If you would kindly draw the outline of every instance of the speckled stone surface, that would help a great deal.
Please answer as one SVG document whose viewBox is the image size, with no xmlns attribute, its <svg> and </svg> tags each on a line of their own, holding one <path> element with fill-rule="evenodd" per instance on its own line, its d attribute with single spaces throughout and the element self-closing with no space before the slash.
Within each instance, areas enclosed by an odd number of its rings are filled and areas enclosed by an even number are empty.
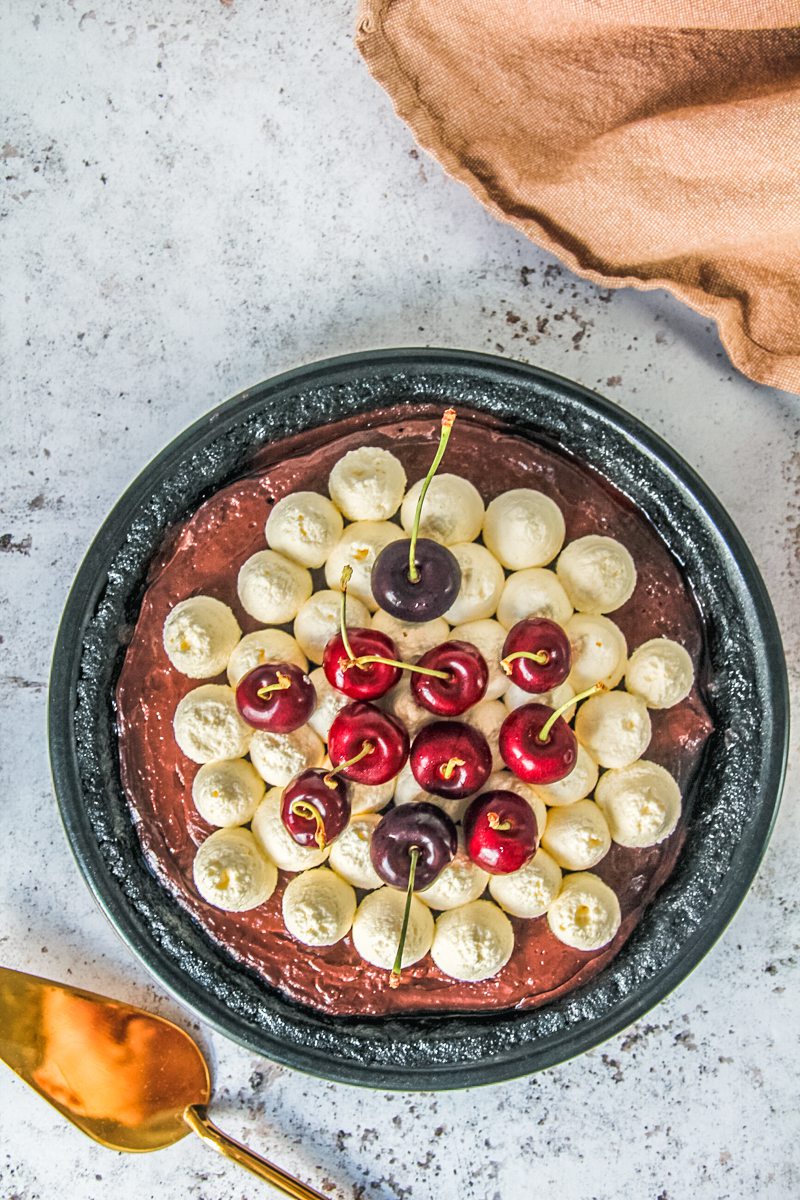
<svg viewBox="0 0 800 1200">
<path fill-rule="evenodd" d="M 336 1198 L 507 1200 L 550 1189 L 566 1200 L 790 1198 L 800 1193 L 800 1121 L 797 1110 L 800 927 L 796 865 L 800 857 L 798 737 L 795 732 L 783 809 L 756 883 L 725 936 L 690 978 L 646 1018 L 593 1053 L 528 1080 L 442 1095 L 368 1093 L 279 1069 L 197 1026 L 152 984 L 94 906 L 65 843 L 50 789 L 44 728 L 45 684 L 55 627 L 71 577 L 99 523 L 132 477 L 175 434 L 226 396 L 299 362 L 368 347 L 429 343 L 492 350 L 531 361 L 595 387 L 654 427 L 699 471 L 735 518 L 756 556 L 782 624 L 795 700 L 800 676 L 800 400 L 750 384 L 728 366 L 713 329 L 663 294 L 609 293 L 577 281 L 551 259 L 493 220 L 417 149 L 352 49 L 352 4 L 145 3 L 13 5 L 3 0 L 2 103 L 2 393 L 5 472 L 0 529 L 0 778 L 6 845 L 0 883 L 0 958 L 8 965 L 73 981 L 164 1012 L 193 1030 L 210 1056 L 216 1081 L 213 1111 L 221 1125 Z M 9 1200 L 148 1200 L 168 1193 L 203 1200 L 253 1198 L 270 1191 L 190 1140 L 153 1157 L 123 1157 L 85 1141 L 7 1071 L 0 1074 L 0 1193 Z"/>
</svg>

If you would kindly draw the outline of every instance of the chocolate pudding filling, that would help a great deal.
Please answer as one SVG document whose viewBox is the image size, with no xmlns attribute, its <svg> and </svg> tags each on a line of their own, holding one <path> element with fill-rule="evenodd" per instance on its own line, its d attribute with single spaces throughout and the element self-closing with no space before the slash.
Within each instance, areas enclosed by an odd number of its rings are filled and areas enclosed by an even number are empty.
<svg viewBox="0 0 800 1200">
<path fill-rule="evenodd" d="M 432 1014 L 536 1007 L 562 996 L 591 979 L 616 955 L 671 872 L 683 843 L 685 814 L 674 833 L 661 844 L 640 851 L 615 845 L 593 870 L 615 890 L 621 903 L 622 924 L 612 943 L 596 952 L 580 952 L 560 943 L 548 929 L 545 917 L 528 920 L 511 917 L 516 947 L 508 964 L 493 978 L 479 983 L 458 982 L 438 971 L 430 956 L 404 971 L 400 988 L 390 989 L 388 972 L 369 965 L 356 953 L 350 935 L 331 947 L 310 947 L 295 941 L 284 927 L 281 905 L 288 874 L 281 872 L 278 888 L 264 905 L 244 913 L 224 912 L 205 903 L 194 889 L 192 867 L 197 848 L 212 830 L 195 811 L 191 793 L 198 766 L 181 754 L 173 735 L 173 713 L 182 697 L 203 681 L 183 677 L 170 664 L 162 645 L 163 622 L 174 605 L 192 595 L 212 595 L 232 607 L 244 634 L 263 627 L 241 609 L 236 588 L 239 566 L 265 545 L 264 526 L 272 504 L 293 491 L 311 490 L 326 494 L 329 470 L 348 451 L 367 444 L 389 449 L 402 461 L 410 484 L 426 475 L 439 436 L 440 419 L 399 407 L 349 418 L 266 447 L 252 461 L 250 474 L 214 493 L 186 522 L 166 532 L 163 547 L 152 563 L 136 626 L 124 660 L 116 691 L 121 776 L 146 860 L 155 874 L 212 939 L 271 986 L 301 1004 L 335 1015 Z M 669 637 L 687 647 L 701 685 L 705 671 L 702 621 L 678 567 L 646 517 L 600 475 L 562 452 L 514 435 L 492 418 L 464 409 L 455 425 L 444 470 L 470 479 L 487 503 L 500 493 L 516 487 L 533 487 L 553 498 L 565 517 L 567 542 L 591 533 L 613 536 L 630 549 L 639 577 L 631 600 L 608 616 L 623 630 L 630 652 L 652 637 Z M 650 710 L 653 737 L 644 756 L 671 771 L 685 798 L 712 727 L 697 681 L 688 697 L 670 710 Z M 321 571 L 314 572 L 315 590 L 326 586 Z"/>
</svg>

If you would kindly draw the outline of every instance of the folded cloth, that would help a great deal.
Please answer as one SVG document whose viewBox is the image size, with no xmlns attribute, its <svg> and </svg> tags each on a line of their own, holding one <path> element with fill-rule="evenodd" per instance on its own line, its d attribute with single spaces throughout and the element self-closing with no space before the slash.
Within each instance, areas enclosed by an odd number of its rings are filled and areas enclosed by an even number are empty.
<svg viewBox="0 0 800 1200">
<path fill-rule="evenodd" d="M 421 144 L 492 211 L 568 264 L 575 272 L 601 285 L 665 288 L 717 323 L 729 356 L 742 371 L 765 384 L 800 391 L 800 0 L 428 0 L 362 0 L 356 39 L 369 67 Z"/>
</svg>

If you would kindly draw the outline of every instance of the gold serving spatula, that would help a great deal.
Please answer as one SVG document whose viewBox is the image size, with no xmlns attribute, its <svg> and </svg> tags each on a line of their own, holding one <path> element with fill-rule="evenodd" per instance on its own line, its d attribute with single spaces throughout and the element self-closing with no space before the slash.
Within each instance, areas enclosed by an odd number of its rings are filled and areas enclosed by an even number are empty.
<svg viewBox="0 0 800 1200">
<path fill-rule="evenodd" d="M 220 1131 L 205 1114 L 210 1095 L 209 1070 L 201 1051 L 189 1035 L 165 1019 L 129 1005 L 77 988 L 0 967 L 0 1058 L 73 1124 L 104 1146 L 120 1151 L 145 1152 L 167 1147 L 193 1131 L 217 1151 L 296 1200 L 326 1200 L 321 1194 Z"/>
</svg>

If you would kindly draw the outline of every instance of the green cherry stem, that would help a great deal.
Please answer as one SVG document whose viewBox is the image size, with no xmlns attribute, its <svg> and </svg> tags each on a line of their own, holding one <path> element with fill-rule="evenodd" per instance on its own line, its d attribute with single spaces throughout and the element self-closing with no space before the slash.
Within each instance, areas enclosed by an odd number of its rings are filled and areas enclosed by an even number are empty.
<svg viewBox="0 0 800 1200">
<path fill-rule="evenodd" d="M 542 665 L 547 664 L 549 660 L 549 654 L 545 651 L 530 652 L 526 651 L 519 651 L 510 654 L 500 660 L 500 664 L 501 668 L 506 675 L 510 676 L 512 672 L 511 663 L 516 660 L 521 659 L 528 659 Z"/>
<path fill-rule="evenodd" d="M 341 586 L 340 617 L 340 630 L 344 648 L 348 656 L 348 661 L 344 666 L 344 670 L 354 666 L 361 667 L 374 663 L 378 663 L 417 673 L 435 677 L 447 680 L 451 678 L 451 673 L 431 668 L 425 668 L 393 659 L 376 655 L 356 656 L 349 641 L 346 623 L 346 608 L 347 586 L 352 575 L 352 569 L 348 563 L 343 569 L 340 582 Z"/>
<path fill-rule="evenodd" d="M 451 678 L 451 673 L 431 668 L 424 668 L 414 664 L 409 664 L 396 660 L 375 655 L 357 657 L 347 665 L 363 666 L 372 663 L 380 663 L 416 673 L 427 675 L 447 680 Z"/>
<path fill-rule="evenodd" d="M 567 710 L 580 701 L 588 698 L 600 692 L 608 690 L 605 684 L 598 682 L 590 688 L 573 696 L 559 707 L 553 711 L 539 733 L 538 737 L 540 741 L 545 742 L 547 741 L 552 727 L 557 719 Z"/>
<path fill-rule="evenodd" d="M 440 767 L 440 774 L 445 780 L 449 780 L 457 767 L 465 765 L 465 761 L 457 757 L 451 757 L 448 761 Z"/>
<path fill-rule="evenodd" d="M 347 563 L 343 568 L 340 582 L 341 590 L 340 613 L 340 629 L 343 645 L 350 661 L 354 662 L 356 658 L 349 641 L 346 623 L 346 612 L 347 590 L 349 582 L 352 577 L 352 567 Z"/>
<path fill-rule="evenodd" d="M 325 849 L 326 841 L 324 831 L 324 823 L 321 815 L 315 805 L 310 802 L 298 799 L 292 801 L 290 807 L 290 811 L 295 815 L 307 820 L 313 820 L 315 823 L 315 830 L 314 839 L 320 850 Z"/>
<path fill-rule="evenodd" d="M 456 416 L 456 411 L 450 407 L 443 413 L 441 428 L 440 441 L 436 454 L 423 484 L 416 507 L 409 547 L 409 580 L 413 583 L 419 582 L 419 573 L 417 569 L 415 558 L 415 551 L 423 504 L 429 486 L 442 460 Z"/>
<path fill-rule="evenodd" d="M 390 987 L 395 988 L 399 986 L 402 964 L 402 957 L 409 923 L 411 903 L 413 896 L 414 885 L 417 863 L 420 851 L 417 846 L 412 846 L 409 853 L 411 861 L 405 906 L 397 952 L 390 979 Z"/>
<path fill-rule="evenodd" d="M 374 752 L 375 748 L 374 743 L 365 740 L 359 753 L 350 759 L 339 763 L 323 776 L 323 781 L 326 786 L 332 789 L 336 787 L 335 776 Z"/>
<path fill-rule="evenodd" d="M 277 682 L 258 689 L 257 696 L 261 699 L 267 699 L 268 695 L 276 691 L 286 690 L 291 687 L 291 679 L 286 675 L 281 672 L 277 672 Z"/>
<path fill-rule="evenodd" d="M 491 829 L 499 831 L 508 831 L 511 827 L 511 823 L 507 821 L 502 821 L 498 813 L 491 811 L 487 813 L 487 823 Z"/>
</svg>

